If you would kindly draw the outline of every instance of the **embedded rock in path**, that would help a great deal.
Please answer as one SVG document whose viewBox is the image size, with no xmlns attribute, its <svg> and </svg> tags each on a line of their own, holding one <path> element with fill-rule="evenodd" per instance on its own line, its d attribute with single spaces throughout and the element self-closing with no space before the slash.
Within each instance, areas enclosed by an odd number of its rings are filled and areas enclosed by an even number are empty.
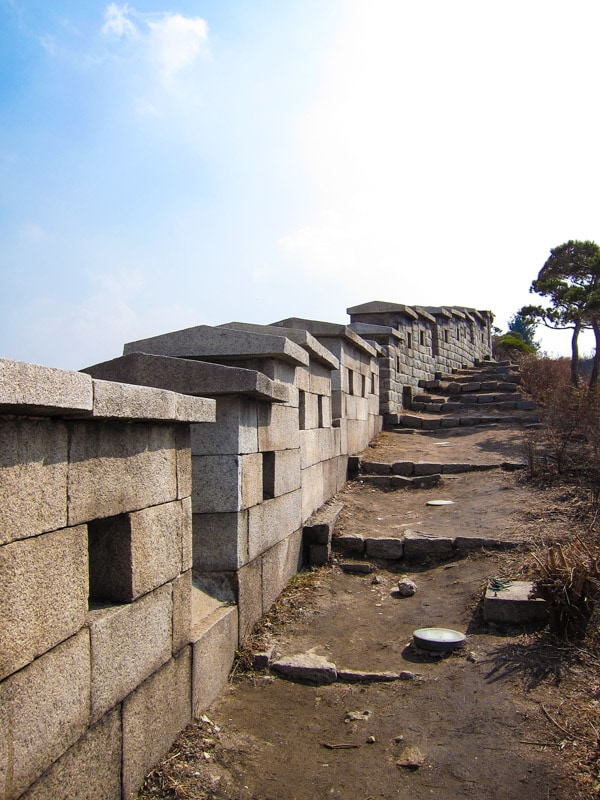
<svg viewBox="0 0 600 800">
<path fill-rule="evenodd" d="M 426 558 L 433 559 L 444 559 L 452 557 L 454 553 L 453 539 L 446 537 L 440 537 L 425 533 L 407 530 L 404 539 L 404 556 L 406 560 L 418 560 Z"/>
<path fill-rule="evenodd" d="M 283 676 L 291 680 L 316 684 L 330 684 L 335 682 L 337 678 L 337 666 L 326 658 L 311 652 L 286 657 L 272 662 L 271 668 Z"/>
<path fill-rule="evenodd" d="M 392 672 L 373 672 L 350 669 L 341 669 L 336 673 L 339 681 L 351 683 L 362 683 L 389 682 L 399 680 L 399 674 Z"/>
<path fill-rule="evenodd" d="M 403 554 L 403 543 L 401 539 L 392 537 L 380 537 L 376 538 L 369 538 L 365 540 L 366 548 L 366 554 L 369 558 L 373 558 L 389 560 L 394 560 L 401 559 Z"/>
<path fill-rule="evenodd" d="M 412 596 L 416 593 L 417 589 L 415 582 L 409 579 L 401 579 L 398 584 L 398 592 L 401 597 L 408 597 Z"/>
</svg>

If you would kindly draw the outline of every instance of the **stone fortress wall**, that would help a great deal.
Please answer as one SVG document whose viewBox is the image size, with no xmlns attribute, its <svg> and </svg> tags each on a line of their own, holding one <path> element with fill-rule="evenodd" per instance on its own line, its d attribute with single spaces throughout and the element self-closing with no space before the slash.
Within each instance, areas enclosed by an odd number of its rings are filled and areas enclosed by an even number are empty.
<svg viewBox="0 0 600 800">
<path fill-rule="evenodd" d="M 392 424 L 410 395 L 406 390 L 455 365 L 471 364 L 488 354 L 491 314 L 467 309 L 424 309 L 371 302 L 351 310 L 350 326 L 293 318 L 267 326 L 232 323 L 217 327 L 200 326 L 125 345 L 123 356 L 76 373 L 0 359 L 0 612 L 0 796 L 5 800 L 48 800 L 60 797 L 128 798 L 188 721 L 205 710 L 225 684 L 238 645 L 306 560 L 305 523 L 345 483 L 348 456 L 361 452 L 381 428 L 384 415 Z"/>
</svg>

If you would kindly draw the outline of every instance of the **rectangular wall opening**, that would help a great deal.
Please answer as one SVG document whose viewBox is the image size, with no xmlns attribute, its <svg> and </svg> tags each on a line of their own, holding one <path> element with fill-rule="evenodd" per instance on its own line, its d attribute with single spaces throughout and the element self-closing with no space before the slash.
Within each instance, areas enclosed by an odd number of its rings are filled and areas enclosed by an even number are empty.
<svg viewBox="0 0 600 800">
<path fill-rule="evenodd" d="M 133 597 L 132 552 L 132 540 L 130 519 L 128 513 L 88 522 L 89 591 L 89 607 L 108 602 L 119 603 L 131 602 Z"/>
<path fill-rule="evenodd" d="M 324 398 L 321 394 L 317 396 L 318 406 L 318 427 L 320 428 L 327 427 L 325 418 L 324 407 Z"/>
<path fill-rule="evenodd" d="M 275 494 L 275 452 L 273 451 L 262 452 L 262 467 L 263 489 L 263 501 L 274 498 Z"/>
<path fill-rule="evenodd" d="M 306 394 L 304 390 L 299 390 L 299 426 L 300 430 L 306 429 Z"/>
</svg>

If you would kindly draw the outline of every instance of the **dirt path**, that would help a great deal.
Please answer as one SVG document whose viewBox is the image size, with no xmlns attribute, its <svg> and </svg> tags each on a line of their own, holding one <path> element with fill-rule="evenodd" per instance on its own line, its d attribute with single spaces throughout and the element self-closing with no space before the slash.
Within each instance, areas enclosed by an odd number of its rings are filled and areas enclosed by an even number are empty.
<svg viewBox="0 0 600 800">
<path fill-rule="evenodd" d="M 479 602 L 488 579 L 517 568 L 512 555 L 477 552 L 468 558 L 420 568 L 379 564 L 375 574 L 347 575 L 336 566 L 321 570 L 311 590 L 299 590 L 295 615 L 270 629 L 275 650 L 284 656 L 311 651 L 334 662 L 338 668 L 413 673 L 412 679 L 365 685 L 337 682 L 327 686 L 302 685 L 260 672 L 237 676 L 200 725 L 177 743 L 182 794 L 146 795 L 235 800 L 311 800 L 330 797 L 345 800 L 460 798 L 563 800 L 580 797 L 562 773 L 558 750 L 565 738 L 557 721 L 560 699 L 553 695 L 546 662 L 540 661 L 525 630 L 500 631 L 484 625 Z M 523 539 L 540 530 L 540 520 L 548 532 L 559 536 L 564 524 L 560 514 L 540 495 L 520 484 L 517 474 L 495 471 L 446 476 L 436 489 L 385 492 L 359 483 L 350 483 L 339 498 L 346 504 L 339 526 L 342 532 L 399 537 L 408 526 L 440 535 L 476 535 Z M 452 460 L 515 459 L 519 454 L 521 434 L 515 430 L 492 428 L 455 437 Z M 451 450 L 436 443 L 440 437 L 384 434 L 364 456 L 373 460 L 431 460 L 431 453 Z M 410 644 L 413 629 L 430 625 L 450 627 L 467 633 L 467 647 L 443 659 L 420 656 Z M 416 595 L 402 599 L 395 590 L 400 569 L 417 583 Z M 423 765 L 412 769 L 398 765 L 407 747 L 419 749 Z M 429 509 L 424 503 L 433 496 L 453 498 L 454 506 Z"/>
</svg>

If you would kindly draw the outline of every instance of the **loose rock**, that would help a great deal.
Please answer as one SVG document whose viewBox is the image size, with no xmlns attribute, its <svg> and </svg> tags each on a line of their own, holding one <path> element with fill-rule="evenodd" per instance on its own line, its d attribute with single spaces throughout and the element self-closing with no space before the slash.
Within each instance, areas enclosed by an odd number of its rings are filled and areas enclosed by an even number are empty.
<svg viewBox="0 0 600 800">
<path fill-rule="evenodd" d="M 416 593 L 417 589 L 415 582 L 409 579 L 401 579 L 398 584 L 398 592 L 401 597 L 408 597 L 412 596 Z"/>
<path fill-rule="evenodd" d="M 416 746 L 409 746 L 403 750 L 400 757 L 396 763 L 397 766 L 414 770 L 420 768 L 425 762 L 425 758 L 422 752 Z"/>
</svg>

